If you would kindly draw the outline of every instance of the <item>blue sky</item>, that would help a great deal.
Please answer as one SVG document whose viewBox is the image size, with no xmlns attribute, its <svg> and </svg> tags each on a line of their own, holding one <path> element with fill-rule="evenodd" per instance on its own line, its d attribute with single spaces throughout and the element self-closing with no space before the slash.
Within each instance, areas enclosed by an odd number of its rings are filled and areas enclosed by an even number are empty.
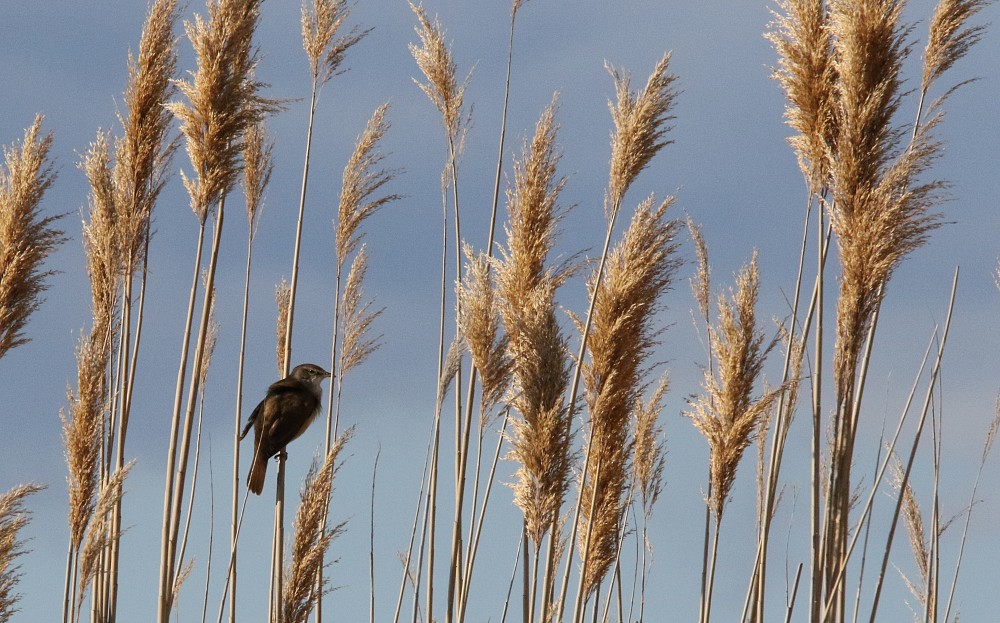
<svg viewBox="0 0 1000 623">
<path fill-rule="evenodd" d="M 601 204 L 609 154 L 611 82 L 603 63 L 629 69 L 638 85 L 668 49 L 681 91 L 669 145 L 638 180 L 626 202 L 633 206 L 649 193 L 677 195 L 676 213 L 703 223 L 717 289 L 732 283 L 732 273 L 760 249 L 762 317 L 784 317 L 797 263 L 805 190 L 783 126 L 783 93 L 769 75 L 776 56 L 762 35 L 772 17 L 767 1 L 625 2 L 530 0 L 519 14 L 504 169 L 554 92 L 558 92 L 562 174 L 569 176 L 562 204 L 573 207 L 564 220 L 559 253 L 598 252 L 605 228 Z M 332 593 L 327 610 L 351 621 L 367 615 L 368 508 L 374 455 L 381 450 L 376 493 L 377 618 L 390 617 L 400 579 L 396 552 L 405 549 L 433 407 L 437 341 L 440 226 L 439 173 L 446 151 L 437 113 L 412 81 L 418 71 L 408 52 L 415 20 L 405 2 L 383 0 L 354 6 L 350 23 L 375 30 L 348 54 L 349 72 L 328 83 L 318 105 L 292 361 L 328 362 L 333 292 L 332 225 L 342 168 L 367 118 L 382 101 L 391 103 L 386 165 L 402 170 L 391 190 L 406 197 L 365 223 L 370 263 L 367 291 L 386 310 L 377 323 L 385 344 L 344 386 L 344 419 L 359 426 L 337 481 L 331 517 L 348 521 L 348 532 L 333 544 Z M 45 113 L 59 179 L 44 199 L 46 213 L 69 213 L 62 223 L 71 239 L 51 259 L 48 298 L 26 328 L 32 340 L 0 360 L 7 453 L 0 465 L 0 490 L 30 480 L 50 486 L 31 500 L 30 553 L 22 559 L 22 621 L 52 621 L 58 616 L 67 538 L 65 476 L 58 415 L 75 375 L 74 349 L 81 330 L 89 326 L 89 294 L 80 241 L 80 213 L 86 204 L 87 182 L 75 165 L 99 128 L 115 129 L 129 50 L 137 48 L 145 2 L 111 3 L 7 0 L 0 11 L 0 143 L 18 141 L 36 112 Z M 944 458 L 943 516 L 959 513 L 966 503 L 997 392 L 1000 295 L 992 283 L 998 250 L 1000 39 L 994 29 L 942 82 L 980 78 L 951 97 L 941 134 L 947 145 L 933 175 L 952 184 L 943 212 L 948 222 L 895 273 L 883 311 L 857 461 L 864 471 L 873 460 L 882 418 L 896 419 L 935 323 L 943 322 L 953 270 L 963 268 L 954 323 L 943 368 Z M 147 310 L 127 453 L 139 460 L 125 487 L 121 620 L 145 620 L 154 614 L 166 440 L 197 227 L 178 176 L 173 175 L 156 209 Z M 687 396 L 698 392 L 704 352 L 692 323 L 687 263 L 658 320 L 667 330 L 655 355 L 673 377 L 663 417 L 667 441 L 667 487 L 654 518 L 654 589 L 648 597 L 649 621 L 696 617 L 707 446 L 681 414 Z M 258 39 L 262 57 L 258 76 L 271 85 L 268 95 L 293 101 L 268 124 L 276 142 L 276 167 L 255 245 L 246 384 L 250 408 L 275 376 L 273 286 L 290 272 L 308 101 L 308 67 L 301 47 L 297 2 L 266 2 Z M 472 71 L 467 96 L 474 118 L 460 172 L 464 233 L 477 248 L 485 243 L 502 96 L 509 4 L 426 1 L 429 14 L 440 14 L 462 74 Z M 220 337 L 207 391 L 204 460 L 211 454 L 216 494 L 216 544 L 224 542 L 244 255 L 246 224 L 238 208 L 228 211 L 218 278 Z M 982 620 L 996 609 L 993 552 L 1000 551 L 1000 491 L 993 459 L 973 518 L 970 547 L 958 594 L 964 620 Z M 738 616 L 753 548 L 752 463 L 747 457 L 724 526 L 715 612 L 720 621 Z M 476 620 L 497 620 L 521 523 L 506 488 L 499 487 L 474 588 L 472 611 Z M 772 565 L 781 560 L 787 530 L 791 571 L 801 558 L 808 515 L 808 418 L 800 415 L 792 431 L 786 496 L 779 513 Z M 271 508 L 265 498 L 251 500 L 244 531 L 241 565 L 241 618 L 258 621 L 264 605 Z M 180 598 L 181 621 L 201 611 L 209 504 L 207 478 L 200 485 L 192 546 L 197 566 Z M 318 427 L 294 443 L 288 470 L 295 491 L 322 436 Z M 884 620 L 909 620 L 905 589 L 893 574 L 880 610 Z M 911 1 L 905 15 L 922 39 L 933 2 Z M 559 302 L 579 314 L 586 291 L 579 279 L 564 286 Z M 929 455 L 923 452 L 914 484 L 921 502 L 930 500 Z M 914 568 L 904 541 L 897 541 L 892 560 L 910 575 Z M 209 610 L 217 608 L 222 547 L 216 549 Z M 959 529 L 946 532 L 943 569 L 951 569 Z M 194 69 L 190 43 L 180 40 L 181 69 Z M 907 63 L 908 87 L 919 86 L 917 54 Z M 771 579 L 773 609 L 783 597 L 780 571 Z M 912 117 L 916 101 L 906 100 L 900 123 Z M 889 495 L 881 495 L 879 517 L 889 512 Z M 977 21 L 998 21 L 993 5 Z M 509 482 L 513 466 L 504 463 L 501 478 Z M 174 168 L 190 168 L 180 151 Z M 193 2 L 184 18 L 205 10 Z"/>
</svg>

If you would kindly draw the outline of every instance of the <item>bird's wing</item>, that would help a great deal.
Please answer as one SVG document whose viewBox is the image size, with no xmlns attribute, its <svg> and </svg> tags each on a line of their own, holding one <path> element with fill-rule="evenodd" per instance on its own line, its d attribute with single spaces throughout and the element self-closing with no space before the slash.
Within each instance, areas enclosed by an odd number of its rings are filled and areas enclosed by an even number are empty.
<svg viewBox="0 0 1000 623">
<path fill-rule="evenodd" d="M 267 440 L 267 444 L 271 452 L 278 452 L 288 443 L 299 436 L 306 428 L 318 410 L 319 402 L 311 392 L 297 383 L 296 391 L 269 392 L 268 398 L 264 401 L 261 415 L 262 437 Z"/>
<path fill-rule="evenodd" d="M 251 427 L 253 427 L 259 416 L 266 400 L 266 399 L 259 403 L 249 417 L 246 425 L 240 434 L 239 439 L 242 440 L 247 434 Z"/>
</svg>

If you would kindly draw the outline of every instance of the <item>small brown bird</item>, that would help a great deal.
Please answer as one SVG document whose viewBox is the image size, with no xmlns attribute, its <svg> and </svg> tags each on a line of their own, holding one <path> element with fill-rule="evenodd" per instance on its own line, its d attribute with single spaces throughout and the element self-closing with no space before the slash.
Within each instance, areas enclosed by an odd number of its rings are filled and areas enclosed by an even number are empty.
<svg viewBox="0 0 1000 623">
<path fill-rule="evenodd" d="M 247 481 L 250 490 L 259 496 L 262 492 L 268 460 L 284 450 L 287 444 L 301 435 L 319 412 L 322 392 L 321 382 L 332 375 L 315 364 L 303 364 L 294 368 L 287 377 L 270 385 L 264 398 L 254 410 L 240 436 L 241 441 L 253 425 L 255 433 L 253 458 Z"/>
</svg>

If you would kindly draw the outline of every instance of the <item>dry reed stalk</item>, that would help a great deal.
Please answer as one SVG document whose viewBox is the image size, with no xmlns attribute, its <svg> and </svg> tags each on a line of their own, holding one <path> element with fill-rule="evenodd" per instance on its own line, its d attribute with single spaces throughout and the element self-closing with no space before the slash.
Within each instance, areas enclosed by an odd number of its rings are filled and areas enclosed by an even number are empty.
<svg viewBox="0 0 1000 623">
<path fill-rule="evenodd" d="M 629 73 L 607 66 L 615 82 L 617 103 L 608 103 L 615 129 L 612 134 L 609 182 L 604 201 L 608 225 L 595 280 L 598 288 L 601 282 L 621 201 L 636 178 L 662 148 L 672 142 L 664 138 L 670 129 L 669 122 L 674 118 L 670 112 L 677 94 L 673 84 L 676 78 L 669 70 L 670 53 L 666 53 L 657 64 L 642 90 L 632 93 Z M 594 311 L 595 299 L 591 297 L 586 318 L 583 325 L 582 337 L 569 390 L 567 428 L 572 422 L 589 332 Z M 571 566 L 567 564 L 558 600 L 557 619 L 562 619 Z M 570 558 L 575 544 L 582 504 L 578 497 L 569 538 Z M 554 544 L 550 543 L 548 555 L 549 567 L 553 573 L 556 562 Z M 589 459 L 584 465 L 583 481 L 588 478 Z M 588 440 L 586 455 L 589 454 L 592 440 Z M 548 611 L 548 602 L 543 602 L 542 609 Z"/>
<path fill-rule="evenodd" d="M 555 106 L 553 102 L 541 115 L 532 142 L 524 145 L 521 157 L 515 162 L 514 185 L 507 192 L 508 215 L 507 243 L 496 266 L 496 286 L 501 302 L 500 309 L 508 339 L 508 350 L 513 381 L 510 402 L 520 417 L 513 419 L 512 448 L 507 458 L 519 463 L 514 486 L 515 504 L 523 511 L 529 537 L 537 548 L 556 517 L 568 486 L 570 434 L 563 402 L 568 376 L 565 342 L 555 317 L 554 292 L 566 277 L 566 269 L 545 266 L 555 240 L 556 228 L 560 215 L 556 202 L 566 180 L 555 175 L 559 157 L 556 150 Z"/>
<path fill-rule="evenodd" d="M 284 623 L 302 623 L 307 620 L 312 601 L 317 597 L 316 578 L 323 564 L 323 557 L 332 540 L 343 531 L 345 524 L 340 524 L 329 530 L 326 525 L 326 516 L 334 479 L 337 468 L 337 459 L 340 452 L 353 433 L 351 429 L 338 439 L 326 455 L 321 467 L 314 461 L 307 475 L 301 494 L 301 501 L 295 517 L 291 560 L 284 572 L 285 576 L 283 602 L 280 621 Z"/>
<path fill-rule="evenodd" d="M 760 420 L 785 388 L 767 390 L 755 398 L 753 394 L 767 356 L 774 344 L 765 342 L 763 332 L 758 328 L 755 310 L 759 287 L 756 251 L 750 262 L 737 274 L 737 287 L 730 300 L 723 296 L 717 299 L 718 323 L 708 328 L 713 351 L 715 374 L 706 369 L 703 385 L 704 392 L 690 403 L 691 410 L 684 413 L 705 437 L 709 445 L 709 496 L 706 502 L 715 518 L 714 537 L 700 619 L 708 622 L 710 616 L 714 567 L 722 518 L 743 452 L 753 440 Z"/>
<path fill-rule="evenodd" d="M 252 77 L 257 55 L 252 39 L 260 14 L 260 1 L 210 0 L 208 4 L 208 20 L 196 15 L 194 22 L 184 23 L 196 54 L 198 66 L 190 80 L 177 82 L 178 89 L 189 103 L 173 102 L 167 107 L 179 119 L 195 177 L 182 176 L 191 199 L 191 207 L 199 222 L 198 262 L 200 259 L 205 222 L 210 208 L 218 205 L 209 270 L 208 287 L 213 285 L 223 221 L 224 198 L 236 182 L 245 133 L 249 127 L 277 108 L 278 103 L 261 97 L 257 92 L 263 85 Z M 158 622 L 166 623 L 171 609 L 177 537 L 194 410 L 198 388 L 197 375 L 191 375 L 183 431 L 180 435 L 181 403 L 197 282 L 193 279 L 174 402 L 164 498 L 164 513 L 161 549 Z M 204 300 L 192 369 L 200 370 L 208 325 L 208 303 Z"/>
<path fill-rule="evenodd" d="M 665 450 L 662 439 L 663 430 L 658 418 L 663 408 L 662 402 L 669 387 L 669 377 L 664 373 L 647 401 L 638 400 L 633 410 L 634 423 L 633 478 L 638 487 L 643 513 L 642 544 L 638 621 L 644 621 L 646 585 L 646 581 L 650 564 L 647 555 L 651 558 L 652 546 L 648 534 L 649 523 L 653 508 L 664 486 L 663 477 L 665 466 Z"/>
<path fill-rule="evenodd" d="M 236 553 L 237 545 L 240 483 L 239 476 L 240 441 L 239 436 L 242 425 L 243 380 L 244 376 L 246 335 L 248 321 L 249 299 L 253 244 L 263 206 L 263 197 L 273 171 L 273 154 L 274 142 L 268 138 L 265 125 L 262 121 L 251 126 L 246 133 L 243 154 L 243 184 L 248 225 L 247 246 L 247 257 L 240 339 L 233 445 L 233 485 L 231 494 L 230 543 L 232 554 L 229 577 L 229 591 L 230 623 L 236 623 Z"/>
<path fill-rule="evenodd" d="M 419 68 L 428 82 L 424 83 L 414 80 L 442 115 L 442 122 L 449 141 L 457 141 L 463 126 L 462 110 L 466 82 L 459 82 L 457 78 L 457 64 L 445 40 L 445 32 L 437 17 L 432 22 L 428 17 L 422 5 L 414 5 L 411 1 L 410 6 L 418 20 L 420 26 L 414 29 L 420 39 L 420 45 L 410 44 L 409 49 Z"/>
<path fill-rule="evenodd" d="M 485 253 L 475 254 L 467 243 L 463 248 L 466 259 L 465 279 L 456 286 L 456 307 L 459 332 L 470 354 L 472 368 L 467 403 L 462 454 L 468 456 L 472 426 L 472 413 L 476 378 L 481 377 L 482 388 L 477 426 L 477 442 L 469 525 L 469 538 L 464 564 L 461 559 L 462 519 L 461 515 L 465 492 L 465 480 L 468 461 L 462 462 L 458 476 L 458 497 L 454 527 L 452 564 L 455 568 L 458 591 L 458 621 L 464 620 L 475 557 L 477 536 L 482 528 L 476 522 L 484 435 L 486 428 L 494 423 L 494 411 L 510 385 L 510 361 L 506 354 L 508 338 L 502 332 L 499 302 L 490 269 L 490 256 Z M 485 514 L 489 493 L 488 489 L 481 514 Z"/>
<path fill-rule="evenodd" d="M 914 582 L 901 570 L 897 568 L 904 583 L 913 596 L 917 599 L 921 608 L 927 610 L 933 610 L 933 594 L 928 602 L 928 593 L 923 589 L 930 577 L 930 553 L 928 547 L 928 540 L 924 524 L 923 515 L 917 502 L 910 482 L 903 483 L 902 474 L 902 466 L 898 456 L 893 456 L 891 485 L 902 499 L 902 511 L 904 524 L 919 577 L 919 582 Z"/>
<path fill-rule="evenodd" d="M 21 576 L 20 567 L 15 561 L 26 552 L 24 540 L 18 538 L 18 533 L 29 523 L 30 513 L 24 506 L 25 498 L 45 488 L 44 486 L 35 484 L 19 485 L 0 495 L 0 620 L 7 621 L 20 610 L 17 605 L 21 595 L 15 592 Z"/>
<path fill-rule="evenodd" d="M 76 599 L 70 621 L 78 621 L 81 613 L 81 607 L 86 591 L 86 586 L 94 579 L 99 570 L 99 560 L 107 545 L 119 535 L 115 535 L 111 529 L 112 511 L 124 494 L 124 482 L 135 462 L 131 460 L 121 469 L 110 474 L 96 501 L 93 518 L 79 552 L 79 566 Z"/>
<path fill-rule="evenodd" d="M 460 83 L 456 77 L 457 65 L 445 40 L 444 31 L 437 17 L 431 22 L 422 6 L 408 2 L 419 23 L 415 30 L 420 40 L 420 46 L 410 43 L 409 50 L 427 82 L 415 81 L 441 114 L 448 150 L 448 157 L 441 175 L 443 212 L 445 216 L 442 247 L 441 326 L 439 341 L 439 375 L 443 360 L 445 307 L 444 303 L 447 290 L 447 187 L 451 188 L 455 237 L 455 282 L 461 281 L 461 225 L 458 180 L 458 162 L 468 121 L 463 116 L 464 93 L 468 78 Z M 433 618 L 433 571 L 435 558 L 436 508 L 438 469 L 440 451 L 439 434 L 439 416 L 435 415 L 435 437 L 432 449 L 429 495 L 431 499 L 428 538 L 429 547 L 428 567 L 427 619 Z M 455 474 L 456 501 L 460 498 L 465 460 L 462 441 L 462 379 L 460 369 L 455 376 Z M 457 574 L 456 557 L 461 546 L 455 546 L 460 533 L 456 530 L 452 540 L 452 561 L 449 572 L 448 596 L 445 617 L 446 623 L 450 623 L 453 613 Z M 461 507 L 456 503 L 456 526 L 460 520 Z"/>
<path fill-rule="evenodd" d="M 121 268 L 125 287 L 122 297 L 120 342 L 122 363 L 128 360 L 132 325 L 132 290 L 134 274 L 148 253 L 152 212 L 156 201 L 166 181 L 172 157 L 178 145 L 178 138 L 168 138 L 172 116 L 165 106 L 176 90 L 172 83 L 177 63 L 175 28 L 178 12 L 176 0 L 158 0 L 150 6 L 140 39 L 138 55 L 129 54 L 128 81 L 124 96 L 126 114 L 118 114 L 123 131 L 122 137 L 115 142 L 115 164 L 113 173 L 118 235 L 123 264 Z M 115 469 L 124 467 L 124 447 L 130 413 L 134 365 L 137 359 L 142 315 L 141 305 L 138 312 L 132 359 L 133 368 L 122 365 L 120 400 L 117 416 L 118 424 Z M 109 585 L 107 599 L 110 619 L 115 619 L 117 606 L 119 543 L 117 537 L 112 543 Z M 111 529 L 117 535 L 121 530 L 121 508 L 116 503 Z M 146 273 L 143 269 L 141 280 L 144 288 Z"/>
<path fill-rule="evenodd" d="M 175 581 L 175 586 L 181 583 L 180 578 L 184 570 L 184 558 L 194 509 L 200 463 L 201 432 L 203 420 L 205 391 L 208 374 L 217 339 L 219 324 L 215 319 L 216 306 L 215 287 L 208 291 L 210 311 L 209 316 L 209 327 L 205 345 L 205 352 L 201 367 L 198 371 L 199 387 L 199 413 L 195 436 L 194 464 L 193 468 L 185 523 L 177 559 L 178 565 L 182 570 Z M 207 281 L 207 273 L 203 272 L 202 276 L 203 286 Z M 192 559 L 188 564 L 194 564 Z"/>
<path fill-rule="evenodd" d="M 178 145 L 177 139 L 169 140 L 169 132 L 172 116 L 165 106 L 176 90 L 172 82 L 176 73 L 177 57 L 174 32 L 178 12 L 176 0 L 156 0 L 150 7 L 140 40 L 138 56 L 129 55 L 129 76 L 124 98 L 127 113 L 118 117 L 123 129 L 123 136 L 115 142 L 114 182 L 117 202 L 120 212 L 121 242 L 127 274 L 138 267 L 154 204 L 165 183 L 172 156 Z"/>
<path fill-rule="evenodd" d="M 863 379 L 856 378 L 865 336 L 872 327 L 887 281 L 904 256 L 924 243 L 930 232 L 940 224 L 939 216 L 930 212 L 942 183 L 913 183 L 929 166 L 940 148 L 929 136 L 937 119 L 916 130 L 910 148 L 900 154 L 901 132 L 891 124 L 901 102 L 900 81 L 901 63 L 908 53 L 910 28 L 901 23 L 901 4 L 867 1 L 835 2 L 831 5 L 830 27 L 834 40 L 835 69 L 838 77 L 835 114 L 839 131 L 830 151 L 832 200 L 828 210 L 840 250 L 842 276 L 838 303 L 835 351 L 833 359 L 836 403 L 831 450 L 830 496 L 824 535 L 824 564 L 828 585 L 838 569 L 846 548 L 850 490 L 850 473 L 856 429 L 857 402 Z M 837 595 L 838 610 L 843 611 L 843 588 Z"/>
<path fill-rule="evenodd" d="M 349 285 L 353 274 L 356 281 L 353 291 L 341 293 L 343 270 L 350 255 L 356 251 L 364 235 L 360 229 L 365 220 L 386 205 L 401 198 L 398 194 L 382 194 L 384 187 L 395 178 L 396 172 L 381 167 L 385 157 L 380 150 L 380 144 L 390 128 L 387 118 L 388 104 L 383 104 L 376 109 L 356 142 L 355 148 L 344 169 L 335 230 L 336 277 L 334 311 L 334 329 L 331 350 L 331 368 L 337 375 L 336 400 L 330 399 L 327 408 L 327 422 L 326 443 L 328 448 L 338 433 L 341 387 L 345 373 L 344 364 L 349 363 L 353 367 L 360 364 L 371 352 L 346 352 L 356 349 L 364 340 L 363 335 L 374 316 L 368 320 L 365 327 L 355 327 L 354 335 L 344 335 L 345 343 L 338 349 L 341 329 L 346 331 L 349 299 L 360 296 L 360 289 L 367 261 L 354 258 L 359 274 L 353 265 L 347 279 Z M 357 299 L 350 302 L 355 306 L 353 313 L 357 315 L 361 301 Z M 352 339 L 353 344 L 348 348 L 347 339 Z M 361 318 L 355 317 L 352 321 L 357 322 Z M 375 341 L 366 346 L 376 346 Z"/>
<path fill-rule="evenodd" d="M 385 157 L 380 150 L 380 145 L 391 126 L 386 116 L 389 106 L 386 102 L 376 109 L 367 123 L 366 128 L 358 138 L 353 152 L 344 169 L 336 227 L 336 256 L 339 270 L 344 266 L 350 254 L 356 250 L 364 234 L 359 231 L 363 222 L 378 210 L 402 197 L 397 194 L 383 194 L 383 188 L 395 178 L 396 171 L 383 168 Z"/>
<path fill-rule="evenodd" d="M 653 317 L 660 308 L 661 298 L 671 286 L 680 261 L 676 256 L 678 246 L 675 239 L 680 223 L 666 218 L 666 211 L 673 202 L 672 197 L 658 203 L 650 196 L 638 206 L 627 230 L 608 258 L 604 279 L 598 287 L 595 274 L 588 285 L 595 302 L 592 328 L 588 344 L 590 360 L 583 368 L 584 385 L 592 447 L 588 457 L 592 474 L 600 464 L 601 477 L 581 482 L 583 534 L 590 533 L 589 548 L 580 543 L 580 556 L 584 566 L 582 590 L 587 597 L 598 588 L 619 550 L 619 529 L 625 509 L 623 498 L 631 479 L 632 431 L 630 421 L 644 388 L 645 362 L 656 343 L 659 332 L 653 326 Z M 587 511 L 593 505 L 594 515 Z"/>
<path fill-rule="evenodd" d="M 4 147 L 4 167 L 0 169 L 0 270 L 0 359 L 13 348 L 27 343 L 30 339 L 23 333 L 30 315 L 41 306 L 42 295 L 47 288 L 46 280 L 53 272 L 42 270 L 43 261 L 65 240 L 64 233 L 53 226 L 62 215 L 43 217 L 40 211 L 40 204 L 44 194 L 56 179 L 49 160 L 49 153 L 52 143 L 52 133 L 41 136 L 42 115 L 37 115 L 33 123 L 25 132 L 21 144 Z"/>
<path fill-rule="evenodd" d="M 302 181 L 293 255 L 288 312 L 288 330 L 282 347 L 286 358 L 280 366 L 281 377 L 287 375 L 290 368 L 291 342 L 296 300 L 301 243 L 311 150 L 313 125 L 319 89 L 334 76 L 345 70 L 340 69 L 348 50 L 361 40 L 370 30 L 360 31 L 355 27 L 345 34 L 340 32 L 351 11 L 344 0 L 313 0 L 311 8 L 306 2 L 302 3 L 300 24 L 303 44 L 311 69 L 311 93 Z M 278 482 L 283 484 L 284 460 L 279 459 Z M 280 564 L 271 571 L 280 580 Z M 331 447 L 329 438 L 326 444 L 327 451 Z"/>
</svg>

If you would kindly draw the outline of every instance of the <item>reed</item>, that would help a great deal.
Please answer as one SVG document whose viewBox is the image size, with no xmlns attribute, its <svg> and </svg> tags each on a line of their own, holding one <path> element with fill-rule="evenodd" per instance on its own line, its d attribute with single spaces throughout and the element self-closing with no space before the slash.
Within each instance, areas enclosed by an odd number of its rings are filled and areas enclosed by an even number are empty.
<svg viewBox="0 0 1000 623">
<path fill-rule="evenodd" d="M 21 576 L 20 565 L 15 561 L 28 552 L 23 538 L 19 538 L 19 534 L 30 522 L 30 512 L 23 506 L 27 497 L 44 489 L 43 485 L 31 484 L 19 485 L 0 495 L 0 620 L 8 620 L 19 611 L 18 605 L 21 595 L 15 592 Z"/>
<path fill-rule="evenodd" d="M 208 2 L 208 19 L 197 16 L 194 21 L 185 23 L 185 31 L 195 50 L 198 67 L 189 80 L 179 81 L 176 86 L 187 102 L 172 102 L 167 107 L 179 120 L 193 171 L 192 175 L 180 174 L 190 197 L 190 204 L 199 224 L 198 244 L 176 387 L 167 460 L 158 600 L 158 622 L 166 623 L 171 611 L 178 531 L 198 383 L 197 374 L 192 374 L 181 429 L 181 410 L 188 359 L 188 353 L 206 220 L 212 207 L 216 208 L 216 222 L 208 272 L 207 289 L 213 288 L 224 215 L 224 199 L 237 181 L 245 132 L 266 114 L 275 110 L 279 104 L 257 94 L 263 85 L 252 77 L 258 57 L 252 40 L 260 16 L 260 2 L 213 1 Z M 203 304 L 192 367 L 196 372 L 201 366 L 208 327 L 209 305 L 206 297 Z"/>
<path fill-rule="evenodd" d="M 598 287 L 595 274 L 588 285 L 595 302 L 592 328 L 588 345 L 590 363 L 584 365 L 583 376 L 592 448 L 587 458 L 593 479 L 580 483 L 583 513 L 578 545 L 583 568 L 581 585 L 585 597 L 596 591 L 617 556 L 623 537 L 620 528 L 627 505 L 624 498 L 632 480 L 634 432 L 631 427 L 631 420 L 645 385 L 645 363 L 657 341 L 660 331 L 655 328 L 654 317 L 680 266 L 676 236 L 681 224 L 665 217 L 673 198 L 658 202 L 651 196 L 638 206 L 627 230 L 608 258 L 605 278 Z M 646 466 L 647 492 L 652 495 L 653 457 L 647 444 Z"/>
<path fill-rule="evenodd" d="M 26 344 L 30 340 L 24 332 L 28 319 L 43 302 L 42 296 L 48 287 L 46 281 L 52 273 L 43 269 L 44 260 L 65 241 L 63 232 L 54 227 L 62 215 L 42 216 L 40 203 L 45 193 L 55 181 L 55 173 L 49 160 L 53 134 L 41 135 L 42 116 L 38 115 L 31 126 L 26 129 L 21 143 L 4 148 L 4 166 L 0 171 L 0 270 L 0 359 L 13 348 Z"/>
<path fill-rule="evenodd" d="M 342 449 L 353 434 L 353 428 L 341 436 L 325 456 L 321 467 L 314 461 L 303 485 L 300 504 L 296 513 L 290 563 L 285 571 L 284 593 L 282 601 L 282 612 L 279 620 L 283 623 L 301 623 L 307 620 L 313 602 L 316 598 L 316 578 L 323 564 L 324 555 L 330 544 L 345 528 L 343 523 L 328 529 L 326 523 L 326 516 L 337 466 L 337 459 Z M 321 586 L 320 591 L 328 590 Z"/>
</svg>

